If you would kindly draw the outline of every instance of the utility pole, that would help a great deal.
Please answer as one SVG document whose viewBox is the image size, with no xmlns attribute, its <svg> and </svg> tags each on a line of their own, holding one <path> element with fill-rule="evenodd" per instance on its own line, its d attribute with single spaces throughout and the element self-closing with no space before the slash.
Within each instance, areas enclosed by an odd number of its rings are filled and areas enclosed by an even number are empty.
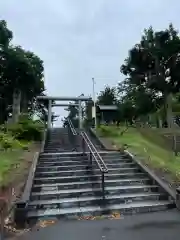
<svg viewBox="0 0 180 240">
<path fill-rule="evenodd" d="M 94 78 L 92 78 L 93 88 L 93 96 L 94 108 L 94 112 L 95 126 L 95 130 L 97 126 L 96 110 L 96 103 L 95 90 L 95 82 Z"/>
<path fill-rule="evenodd" d="M 82 128 L 82 109 L 81 102 L 79 99 L 79 109 L 78 107 L 79 115 L 79 130 L 83 129 Z"/>
</svg>

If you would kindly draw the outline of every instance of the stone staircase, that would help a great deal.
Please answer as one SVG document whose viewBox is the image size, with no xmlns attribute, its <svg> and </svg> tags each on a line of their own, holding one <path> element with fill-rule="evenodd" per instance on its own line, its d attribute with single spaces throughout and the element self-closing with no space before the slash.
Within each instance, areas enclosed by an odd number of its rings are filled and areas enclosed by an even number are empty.
<svg viewBox="0 0 180 240">
<path fill-rule="evenodd" d="M 86 129 L 86 132 L 88 136 L 94 145 L 97 150 L 100 151 L 107 150 L 105 148 L 99 140 L 98 138 L 97 140 L 97 138 L 92 130 L 93 129 Z"/>
<path fill-rule="evenodd" d="M 48 134 L 44 152 L 40 154 L 37 164 L 28 206 L 27 218 L 30 220 L 40 218 L 53 218 L 78 219 L 87 216 L 106 216 L 110 215 L 114 212 L 118 212 L 121 214 L 132 214 L 153 211 L 158 211 L 170 208 L 175 207 L 174 201 L 171 198 L 161 187 L 153 183 L 147 173 L 142 172 L 138 165 L 127 156 L 118 152 L 98 151 L 107 166 L 108 172 L 104 174 L 105 184 L 105 188 L 103 193 L 102 188 L 102 175 L 95 161 L 90 162 L 88 153 L 70 151 L 71 147 L 69 143 L 67 129 L 52 129 Z"/>
<path fill-rule="evenodd" d="M 70 152 L 72 151 L 72 147 L 70 143 L 68 132 L 66 128 L 53 128 L 49 130 L 48 130 L 46 139 L 44 148 L 44 152 L 47 153 L 65 152 Z"/>
</svg>

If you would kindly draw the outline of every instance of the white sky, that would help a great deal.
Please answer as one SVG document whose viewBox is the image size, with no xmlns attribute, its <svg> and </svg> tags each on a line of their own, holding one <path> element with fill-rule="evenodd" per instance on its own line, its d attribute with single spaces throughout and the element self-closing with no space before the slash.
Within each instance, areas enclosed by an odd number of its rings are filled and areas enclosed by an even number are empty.
<svg viewBox="0 0 180 240">
<path fill-rule="evenodd" d="M 94 77 L 96 81 L 96 91 L 99 92 L 107 84 L 114 86 L 124 78 L 120 73 L 120 66 L 126 57 L 130 48 L 140 39 L 143 29 L 147 28 L 151 25 L 156 29 L 166 28 L 171 21 L 176 28 L 180 29 L 180 17 L 179 19 L 180 3 L 178 0 L 125 0 L 50 0 L 0 0 L 0 18 L 6 20 L 10 29 L 14 32 L 14 43 L 20 45 L 29 50 L 32 50 L 44 60 L 45 68 L 45 78 L 47 91 L 50 95 L 61 96 L 77 96 L 83 93 L 86 95 L 92 94 L 92 83 L 91 78 Z M 61 109 L 55 109 L 57 114 L 64 116 L 65 112 L 62 107 Z"/>
</svg>

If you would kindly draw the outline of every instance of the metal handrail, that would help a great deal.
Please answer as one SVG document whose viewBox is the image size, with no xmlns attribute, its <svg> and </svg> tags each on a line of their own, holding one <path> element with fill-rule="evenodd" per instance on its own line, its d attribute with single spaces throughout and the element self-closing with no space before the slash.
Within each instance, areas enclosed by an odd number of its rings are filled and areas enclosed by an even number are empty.
<svg viewBox="0 0 180 240">
<path fill-rule="evenodd" d="M 105 173 L 108 172 L 108 169 L 102 158 L 95 147 L 91 140 L 89 138 L 87 134 L 85 133 L 87 132 L 82 131 L 80 134 L 82 138 L 85 142 L 88 147 L 89 150 L 93 156 L 100 170 L 100 171 Z M 71 120 L 68 118 L 67 120 L 70 127 L 70 129 L 73 135 L 77 135 L 77 133 L 73 125 Z M 97 158 L 98 156 L 98 160 Z"/>
<path fill-rule="evenodd" d="M 78 133 L 77 133 L 75 128 L 74 127 L 73 123 L 72 123 L 71 119 L 67 118 L 68 126 L 69 135 L 69 139 L 73 148 L 73 150 L 76 150 L 77 152 L 79 145 L 78 147 L 77 141 L 78 143 Z"/>
<path fill-rule="evenodd" d="M 88 155 L 91 166 L 92 166 L 92 157 L 93 157 L 97 164 L 101 173 L 101 180 L 102 196 L 104 200 L 105 198 L 105 176 L 104 176 L 108 171 L 108 169 L 102 158 L 97 151 L 97 150 L 94 145 L 91 141 L 87 135 L 83 130 L 80 134 L 82 139 L 83 149 L 84 153 L 85 152 L 85 148 L 84 143 L 85 143 L 89 150 L 89 155 Z"/>
<path fill-rule="evenodd" d="M 70 129 L 73 135 L 77 135 L 77 133 L 73 125 L 71 120 L 68 118 L 67 117 L 67 121 L 70 127 Z"/>
<path fill-rule="evenodd" d="M 81 131 L 81 135 L 84 140 L 85 141 L 87 146 L 88 146 L 89 150 L 93 156 L 101 172 L 107 173 L 108 171 L 108 169 L 102 158 L 95 147 L 91 140 L 89 138 L 87 134 L 85 134 L 87 133 L 83 131 L 82 133 Z M 98 160 L 97 158 L 98 156 Z"/>
<path fill-rule="evenodd" d="M 80 136 L 82 141 L 82 146 L 84 154 L 86 152 L 85 149 L 84 143 L 85 143 L 89 151 L 89 155 L 87 152 L 87 155 L 90 161 L 91 167 L 92 165 L 92 157 L 93 157 L 97 164 L 101 173 L 101 180 L 102 196 L 104 200 L 105 198 L 105 179 L 104 174 L 108 172 L 108 169 L 102 158 L 98 152 L 96 148 L 86 133 L 87 132 L 81 131 L 78 135 L 70 119 L 67 119 L 70 128 L 71 134 L 72 132 L 73 137 Z"/>
</svg>

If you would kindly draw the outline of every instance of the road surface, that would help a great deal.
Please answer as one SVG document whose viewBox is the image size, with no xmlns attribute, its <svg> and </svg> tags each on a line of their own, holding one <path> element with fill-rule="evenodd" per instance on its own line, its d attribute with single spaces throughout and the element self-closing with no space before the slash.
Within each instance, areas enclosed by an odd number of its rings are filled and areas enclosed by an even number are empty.
<svg viewBox="0 0 180 240">
<path fill-rule="evenodd" d="M 180 212 L 177 210 L 168 210 L 170 211 L 163 212 L 143 214 L 131 216 L 125 216 L 124 219 L 114 220 L 105 219 L 103 220 L 96 220 L 73 221 L 59 222 L 54 225 L 44 228 L 42 228 L 38 231 L 32 231 L 22 238 L 24 240 L 64 240 L 116 240 L 120 239 L 125 240 L 180 240 Z"/>
</svg>

